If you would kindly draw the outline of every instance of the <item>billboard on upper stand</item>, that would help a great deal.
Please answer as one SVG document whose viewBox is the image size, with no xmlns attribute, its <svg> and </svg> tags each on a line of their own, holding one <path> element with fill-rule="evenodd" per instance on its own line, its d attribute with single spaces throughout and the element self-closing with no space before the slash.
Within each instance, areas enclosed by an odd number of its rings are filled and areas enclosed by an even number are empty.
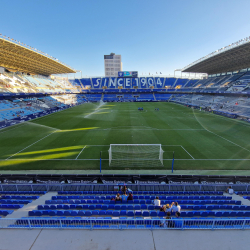
<svg viewBox="0 0 250 250">
<path fill-rule="evenodd" d="M 138 72 L 136 71 L 119 71 L 118 73 L 118 77 L 127 77 L 134 78 L 138 77 Z"/>
</svg>

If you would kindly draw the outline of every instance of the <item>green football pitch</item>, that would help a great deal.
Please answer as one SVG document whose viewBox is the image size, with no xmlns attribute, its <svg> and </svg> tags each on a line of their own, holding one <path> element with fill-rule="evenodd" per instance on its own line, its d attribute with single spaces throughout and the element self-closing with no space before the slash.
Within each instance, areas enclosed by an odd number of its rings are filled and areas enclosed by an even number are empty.
<svg viewBox="0 0 250 250">
<path fill-rule="evenodd" d="M 177 104 L 163 102 L 161 103 L 108 103 L 101 105 L 97 103 L 87 103 L 25 123 L 8 128 L 0 131 L 0 170 L 98 170 L 100 165 L 100 151 L 102 151 L 102 170 L 151 170 L 153 175 L 155 170 L 171 170 L 173 152 L 175 152 L 174 170 L 250 170 L 250 126 L 244 122 L 194 110 Z M 110 168 L 108 158 L 109 144 L 161 144 L 164 151 L 164 167 L 144 167 L 130 168 L 121 166 Z M 143 112 L 137 111 L 140 106 L 144 108 Z M 159 111 L 154 110 L 159 107 Z"/>
</svg>

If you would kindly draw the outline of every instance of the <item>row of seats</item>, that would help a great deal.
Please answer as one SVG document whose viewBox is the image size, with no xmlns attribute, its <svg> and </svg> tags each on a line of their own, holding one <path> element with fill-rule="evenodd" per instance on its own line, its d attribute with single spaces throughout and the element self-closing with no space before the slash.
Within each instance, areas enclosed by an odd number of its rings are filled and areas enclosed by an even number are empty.
<svg viewBox="0 0 250 250">
<path fill-rule="evenodd" d="M 196 196 L 192 195 L 194 196 L 158 196 L 160 200 L 176 200 L 174 199 L 183 200 L 207 200 L 211 199 L 216 200 L 232 200 L 232 197 L 230 196 Z M 115 195 L 107 195 L 105 196 L 52 196 L 52 200 L 56 200 L 73 199 L 99 199 L 103 200 L 107 199 L 109 200 L 116 197 Z M 146 195 L 138 195 L 140 196 L 134 195 L 133 198 L 135 200 L 139 199 L 142 200 L 152 200 L 156 199 L 157 196 L 153 195 L 152 196 Z"/>
<path fill-rule="evenodd" d="M 106 210 L 110 209 L 119 210 L 137 210 L 146 209 L 151 210 L 160 209 L 160 207 L 152 205 L 104 205 L 100 204 L 96 205 L 90 205 L 84 204 L 86 205 L 82 205 L 78 204 L 80 205 L 38 205 L 37 209 L 39 210 L 43 210 L 70 209 L 88 209 L 92 210 L 99 209 Z M 241 206 L 235 205 L 237 206 L 227 205 L 183 205 L 182 204 L 181 209 L 185 209 L 192 210 L 192 209 L 197 210 L 222 210 L 220 209 L 227 210 L 250 210 L 250 206 Z"/>
<path fill-rule="evenodd" d="M 119 211 L 113 210 L 86 210 L 88 211 L 82 210 L 32 210 L 34 211 L 29 211 L 29 216 L 90 216 L 95 215 L 93 216 L 102 215 L 102 216 L 107 215 L 116 217 L 123 216 L 135 216 L 152 217 L 159 216 L 157 217 L 162 217 L 166 216 L 164 212 L 157 211 L 137 210 L 123 210 Z M 209 216 L 218 217 L 250 217 L 250 211 L 238 211 L 240 212 L 232 211 L 216 211 L 218 212 L 210 211 L 188 211 L 180 213 L 182 217 L 189 217 L 198 216 L 205 217 Z"/>
<path fill-rule="evenodd" d="M 133 194 L 155 194 L 159 195 L 168 194 L 188 194 L 186 195 L 193 194 L 216 195 L 223 195 L 223 192 L 219 191 L 132 191 Z M 58 191 L 58 194 L 115 194 L 119 193 L 122 194 L 122 192 L 120 191 L 116 192 L 118 191 Z"/>
<path fill-rule="evenodd" d="M 235 194 L 240 195 L 245 195 L 250 194 L 250 191 L 235 191 Z M 58 193 L 59 193 L 59 192 L 58 191 Z"/>
<path fill-rule="evenodd" d="M 89 204 L 87 203 L 94 204 L 152 204 L 152 200 L 135 200 L 123 201 L 103 200 L 82 200 L 78 199 L 80 200 L 47 200 L 46 199 L 45 204 Z M 174 200 L 161 200 L 161 204 L 171 204 L 171 203 L 176 201 L 180 204 L 230 204 L 241 205 L 241 201 L 231 200 L 184 200 L 180 200 L 176 199 Z"/>
<path fill-rule="evenodd" d="M 38 194 L 42 194 L 40 195 L 46 194 L 46 191 L 0 191 L 0 194 L 17 194 L 22 195 L 35 194 L 33 195 Z"/>
<path fill-rule="evenodd" d="M 14 210 L 0 210 L 0 215 L 6 216 L 14 212 Z"/>
<path fill-rule="evenodd" d="M 11 209 L 18 209 L 23 207 L 23 205 L 13 204 L 2 204 L 1 203 L 0 208 Z"/>
<path fill-rule="evenodd" d="M 29 200 L 30 199 L 34 200 L 39 198 L 41 196 L 2 196 L 2 199 L 12 199 L 25 200 Z"/>
<path fill-rule="evenodd" d="M 32 202 L 32 200 L 18 200 L 4 199 L 0 199 L 0 204 L 27 204 Z"/>
</svg>

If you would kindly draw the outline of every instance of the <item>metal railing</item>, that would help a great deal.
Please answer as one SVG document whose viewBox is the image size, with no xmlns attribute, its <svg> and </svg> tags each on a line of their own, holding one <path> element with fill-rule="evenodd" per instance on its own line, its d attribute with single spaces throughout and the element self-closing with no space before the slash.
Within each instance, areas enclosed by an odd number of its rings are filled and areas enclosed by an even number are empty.
<svg viewBox="0 0 250 250">
<path fill-rule="evenodd" d="M 31 184 L 0 184 L 0 192 L 3 191 L 45 191 L 49 192 L 64 191 L 98 191 L 102 192 L 109 191 L 114 191 L 116 187 L 124 183 L 120 182 L 116 184 L 95 184 L 91 183 L 87 184 L 63 184 L 59 183 Z M 185 191 L 225 191 L 229 185 L 236 191 L 250 191 L 250 184 L 177 184 L 173 183 L 169 184 L 127 184 L 125 185 L 133 191 Z"/>
<path fill-rule="evenodd" d="M 154 219 L 149 218 L 151 217 L 143 218 L 120 218 L 116 217 L 108 218 L 67 218 L 63 219 L 59 218 L 44 218 L 33 218 L 11 219 L 0 219 L 0 229 L 12 228 L 27 229 L 43 229 L 41 228 L 50 229 L 48 228 L 55 229 L 53 228 L 62 229 L 87 229 L 91 230 L 96 229 L 121 229 L 119 230 L 128 229 L 154 229 L 169 230 L 178 229 L 176 230 L 205 229 L 215 230 L 218 229 L 250 229 L 250 219 L 243 219 L 215 218 L 197 219 L 188 218 Z"/>
</svg>

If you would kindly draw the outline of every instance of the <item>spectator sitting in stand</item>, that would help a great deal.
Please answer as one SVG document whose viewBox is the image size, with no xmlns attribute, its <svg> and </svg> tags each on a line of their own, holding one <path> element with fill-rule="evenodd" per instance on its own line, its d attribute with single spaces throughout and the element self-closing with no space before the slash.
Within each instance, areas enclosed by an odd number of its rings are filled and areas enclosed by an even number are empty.
<svg viewBox="0 0 250 250">
<path fill-rule="evenodd" d="M 128 197 L 126 194 L 123 194 L 122 196 L 122 200 L 123 202 L 127 201 Z"/>
<path fill-rule="evenodd" d="M 168 213 L 169 211 L 171 214 L 171 207 L 168 203 L 166 206 L 166 211 L 164 211 Z"/>
<path fill-rule="evenodd" d="M 166 205 L 164 205 L 160 207 L 160 211 L 165 212 L 166 212 Z"/>
<path fill-rule="evenodd" d="M 232 195 L 234 192 L 234 191 L 230 185 L 226 190 L 226 192 Z"/>
<path fill-rule="evenodd" d="M 176 218 L 180 218 L 180 214 L 181 216 L 180 212 L 176 212 L 175 214 Z"/>
<path fill-rule="evenodd" d="M 173 213 L 179 212 L 180 214 L 181 208 L 178 204 L 178 202 L 173 202 L 171 205 L 171 209 Z"/>
<path fill-rule="evenodd" d="M 160 226 L 161 227 L 173 227 L 173 221 L 171 221 L 172 217 L 171 219 L 171 214 L 172 213 L 168 212 L 166 218 L 165 216 L 165 220 L 162 220 Z"/>
<path fill-rule="evenodd" d="M 122 198 L 118 192 L 115 198 L 115 201 L 122 201 Z"/>
<path fill-rule="evenodd" d="M 157 195 L 156 200 L 155 198 L 153 202 L 155 206 L 160 206 L 161 205 L 161 201 L 160 201 L 158 196 Z"/>
<path fill-rule="evenodd" d="M 132 193 L 129 193 L 129 195 L 127 199 L 128 200 L 133 200 L 133 196 Z"/>
</svg>

